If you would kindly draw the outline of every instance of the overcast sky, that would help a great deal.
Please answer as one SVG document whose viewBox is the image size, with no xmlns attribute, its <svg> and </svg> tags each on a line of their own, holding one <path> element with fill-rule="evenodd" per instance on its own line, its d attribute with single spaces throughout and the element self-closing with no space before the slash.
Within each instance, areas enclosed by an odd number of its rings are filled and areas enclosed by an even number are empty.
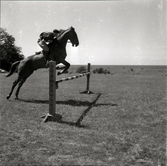
<svg viewBox="0 0 167 166">
<path fill-rule="evenodd" d="M 67 60 L 72 64 L 86 64 L 89 62 L 93 64 L 110 65 L 167 65 L 167 17 L 167 5 L 166 0 L 135 0 L 123 1 L 118 1 L 26 1 L 1 1 L 1 27 L 6 29 L 8 33 L 12 35 L 16 40 L 16 45 L 22 48 L 22 52 L 26 57 L 32 55 L 37 51 L 41 50 L 37 43 L 38 38 L 40 33 L 44 31 L 51 31 L 54 29 L 66 29 L 72 26 L 74 27 L 78 36 L 80 43 L 79 47 L 72 47 L 70 43 L 67 46 Z"/>
</svg>

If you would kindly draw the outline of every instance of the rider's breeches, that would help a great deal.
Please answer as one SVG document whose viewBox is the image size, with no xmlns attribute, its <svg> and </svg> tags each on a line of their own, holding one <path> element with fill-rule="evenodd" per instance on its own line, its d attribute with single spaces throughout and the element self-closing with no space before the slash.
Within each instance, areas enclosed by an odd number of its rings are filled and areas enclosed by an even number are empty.
<svg viewBox="0 0 167 166">
<path fill-rule="evenodd" d="M 48 52 L 49 50 L 49 48 L 45 42 L 41 40 L 38 40 L 38 43 L 39 45 L 43 50 Z"/>
<path fill-rule="evenodd" d="M 49 57 L 49 48 L 45 42 L 41 40 L 38 40 L 37 42 L 42 49 L 43 49 L 43 53 L 46 59 L 47 60 L 51 60 L 52 58 L 53 57 Z"/>
</svg>

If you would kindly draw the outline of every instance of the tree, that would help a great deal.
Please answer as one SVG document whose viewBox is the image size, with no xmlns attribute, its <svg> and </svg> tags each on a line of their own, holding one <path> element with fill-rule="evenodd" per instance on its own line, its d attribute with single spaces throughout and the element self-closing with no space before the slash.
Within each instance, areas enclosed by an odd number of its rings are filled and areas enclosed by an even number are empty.
<svg viewBox="0 0 167 166">
<path fill-rule="evenodd" d="M 16 46 L 15 43 L 15 38 L 11 35 L 8 34 L 5 29 L 1 28 L 0 29 L 0 68 L 5 69 L 3 70 L 8 70 L 9 66 L 7 65 L 14 63 L 16 61 L 22 60 L 24 57 L 23 53 L 22 55 L 21 52 L 21 48 Z"/>
</svg>

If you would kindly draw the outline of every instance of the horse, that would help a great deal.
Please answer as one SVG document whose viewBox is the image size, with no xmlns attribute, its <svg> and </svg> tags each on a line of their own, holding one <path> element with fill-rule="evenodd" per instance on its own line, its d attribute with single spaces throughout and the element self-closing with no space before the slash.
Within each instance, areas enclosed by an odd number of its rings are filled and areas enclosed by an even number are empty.
<svg viewBox="0 0 167 166">
<path fill-rule="evenodd" d="M 46 59 L 43 53 L 43 51 L 42 50 L 39 54 L 35 54 L 27 57 L 20 61 L 17 61 L 12 64 L 9 73 L 5 76 L 7 77 L 11 76 L 17 68 L 18 74 L 18 76 L 16 80 L 14 81 L 10 92 L 6 98 L 7 99 L 9 99 L 11 96 L 16 85 L 18 84 L 18 87 L 15 94 L 16 98 L 14 99 L 19 99 L 18 97 L 20 89 L 28 77 L 36 70 L 42 68 L 46 68 Z M 49 50 L 49 54 L 52 55 L 52 56 L 56 62 L 57 65 L 61 63 L 65 65 L 66 66 L 61 67 L 57 66 L 56 69 L 63 69 L 57 74 L 59 75 L 66 72 L 70 66 L 70 62 L 69 64 L 65 59 L 67 55 L 66 50 L 66 46 L 69 39 L 71 43 L 71 45 L 77 47 L 79 44 L 79 40 L 74 28 L 72 27 L 69 28 L 65 30 L 60 30 L 60 32 L 57 37 L 53 39 L 53 42 L 48 44 Z"/>
</svg>

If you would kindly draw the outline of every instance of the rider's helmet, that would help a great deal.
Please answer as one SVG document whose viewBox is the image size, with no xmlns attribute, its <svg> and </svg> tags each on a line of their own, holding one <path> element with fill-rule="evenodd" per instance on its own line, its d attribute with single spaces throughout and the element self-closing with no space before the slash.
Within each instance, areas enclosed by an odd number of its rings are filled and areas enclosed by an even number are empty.
<svg viewBox="0 0 167 166">
<path fill-rule="evenodd" d="M 44 41 L 48 41 L 53 40 L 54 36 L 55 35 L 51 32 L 44 32 L 40 34 L 40 38 L 46 40 Z"/>
</svg>

